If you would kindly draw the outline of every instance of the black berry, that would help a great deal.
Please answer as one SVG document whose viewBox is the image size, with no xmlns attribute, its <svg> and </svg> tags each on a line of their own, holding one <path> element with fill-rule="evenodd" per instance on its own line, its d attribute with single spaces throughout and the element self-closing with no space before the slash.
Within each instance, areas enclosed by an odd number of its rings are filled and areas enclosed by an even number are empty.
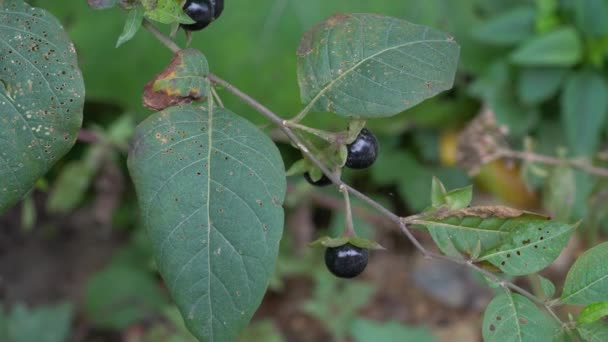
<svg viewBox="0 0 608 342">
<path fill-rule="evenodd" d="M 332 184 L 332 182 L 327 176 L 323 174 L 321 178 L 316 181 L 313 181 L 309 173 L 307 172 L 305 173 L 304 174 L 304 178 L 312 185 L 322 187 L 322 186 L 326 186 Z"/>
<path fill-rule="evenodd" d="M 224 0 L 187 0 L 182 8 L 189 17 L 196 22 L 192 24 L 181 24 L 181 27 L 189 31 L 197 31 L 203 29 L 220 16 L 224 7 Z"/>
<path fill-rule="evenodd" d="M 377 140 L 373 133 L 364 127 L 355 140 L 351 144 L 347 145 L 347 150 L 348 152 L 345 166 L 352 169 L 364 169 L 370 167 L 375 161 L 378 155 L 379 145 Z"/>
<path fill-rule="evenodd" d="M 353 278 L 363 272 L 368 262 L 368 250 L 364 248 L 360 248 L 352 245 L 349 243 L 344 244 L 344 245 L 336 247 L 327 247 L 325 254 L 325 262 L 329 271 L 336 276 L 342 278 Z"/>
</svg>

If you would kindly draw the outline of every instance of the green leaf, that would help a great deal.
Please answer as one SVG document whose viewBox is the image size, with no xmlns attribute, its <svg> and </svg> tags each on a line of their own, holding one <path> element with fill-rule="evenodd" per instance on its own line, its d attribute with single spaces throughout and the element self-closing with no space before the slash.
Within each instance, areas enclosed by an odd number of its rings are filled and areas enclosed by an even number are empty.
<svg viewBox="0 0 608 342">
<path fill-rule="evenodd" d="M 283 228 L 284 215 L 282 205 L 286 190 L 285 171 L 279 152 L 271 140 L 250 122 L 223 108 L 214 108 L 211 112 L 205 107 L 187 105 L 179 107 L 170 107 L 149 117 L 137 127 L 128 160 L 129 169 L 136 188 L 144 224 L 151 240 L 158 267 L 190 331 L 201 340 L 233 340 L 241 329 L 245 327 L 260 303 L 274 269 Z"/>
<path fill-rule="evenodd" d="M 608 21 L 606 21 L 606 16 L 608 13 L 608 3 L 603 0 L 577 0 L 574 5 L 575 15 L 575 21 L 579 29 L 586 35 L 594 37 L 601 37 L 608 34 Z"/>
<path fill-rule="evenodd" d="M 518 98 L 525 104 L 531 105 L 541 103 L 546 100 L 547 100 L 556 94 L 569 70 L 568 68 L 556 67 L 524 67 L 520 69 L 519 77 L 517 83 L 517 90 Z"/>
<path fill-rule="evenodd" d="M 204 100 L 209 95 L 209 82 L 206 78 L 209 72 L 209 68 L 207 60 L 203 54 L 197 49 L 182 49 L 176 53 L 167 67 L 152 80 L 145 85 L 144 89 L 143 102 L 145 106 L 157 110 L 161 110 L 170 106 L 186 103 L 190 103 L 194 100 Z"/>
<path fill-rule="evenodd" d="M 165 24 L 179 23 L 188 24 L 194 23 L 194 20 L 184 13 L 181 6 L 181 1 L 171 0 L 141 0 L 141 3 L 145 9 L 145 17 L 152 20 Z"/>
<path fill-rule="evenodd" d="M 559 325 L 551 318 L 544 314 L 536 305 L 526 298 L 518 294 L 505 293 L 499 295 L 492 300 L 486 309 L 483 320 L 482 331 L 483 338 L 485 342 L 524 341 L 552 341 L 554 337 L 560 333 L 561 329 Z"/>
<path fill-rule="evenodd" d="M 511 275 L 523 275 L 536 272 L 546 267 L 555 260 L 567 243 L 576 226 L 574 226 L 554 221 L 528 221 L 517 225 L 497 248 L 482 254 L 478 261 L 488 261 L 505 273 Z"/>
<path fill-rule="evenodd" d="M 591 155 L 596 152 L 599 144 L 601 135 L 608 111 L 608 87 L 603 77 L 598 73 L 588 69 L 574 73 L 567 81 L 561 99 L 561 109 L 562 123 L 564 126 L 565 138 L 571 153 L 577 156 L 582 155 Z"/>
<path fill-rule="evenodd" d="M 577 326 L 577 329 L 584 341 L 593 342 L 604 342 L 608 340 L 608 323 L 604 321 L 598 321 L 588 324 L 584 324 Z"/>
<path fill-rule="evenodd" d="M 604 242 L 588 250 L 577 258 L 567 275 L 561 299 L 561 303 L 586 305 L 598 302 L 608 301 L 608 264 L 605 262 L 608 258 L 608 242 Z"/>
<path fill-rule="evenodd" d="M 554 284 L 548 279 L 542 276 L 538 275 L 539 281 L 540 279 L 540 284 L 546 298 L 551 298 L 555 295 L 556 289 Z"/>
<path fill-rule="evenodd" d="M 520 42 L 530 37 L 534 34 L 535 15 L 535 9 L 531 7 L 516 7 L 500 15 L 490 19 L 474 29 L 472 33 L 474 38 L 485 43 L 497 45 L 505 45 L 509 46 Z"/>
<path fill-rule="evenodd" d="M 581 324 L 592 323 L 608 315 L 608 302 L 597 302 L 599 303 L 594 303 L 587 306 L 580 312 L 577 318 L 577 324 Z"/>
<path fill-rule="evenodd" d="M 510 57 L 512 62 L 519 65 L 530 66 L 571 66 L 577 64 L 582 59 L 582 43 L 575 29 L 571 27 L 564 27 L 533 38 L 526 42 L 512 53 Z"/>
<path fill-rule="evenodd" d="M 336 14 L 305 33 L 298 48 L 298 80 L 302 102 L 311 105 L 313 111 L 333 112 L 342 116 L 366 118 L 383 117 L 395 115 L 439 93 L 452 87 L 457 66 L 459 47 L 452 37 L 424 26 L 416 25 L 399 19 L 371 14 Z"/>
<path fill-rule="evenodd" d="M 0 76 L 0 140 L 2 147 L 0 154 L 0 174 L 2 178 L 0 185 L 0 214 L 24 196 L 34 185 L 38 178 L 44 175 L 55 162 L 70 150 L 75 141 L 82 122 L 82 113 L 84 101 L 84 84 L 78 66 L 74 47 L 58 21 L 44 10 L 34 8 L 19 0 L 4 0 L 0 4 Z"/>
<path fill-rule="evenodd" d="M 163 308 L 168 302 L 153 276 L 131 266 L 119 265 L 113 265 L 95 274 L 89 281 L 87 285 L 85 299 L 85 307 L 88 318 L 94 322 L 97 326 L 109 329 L 121 330 L 132 324 L 142 320 L 154 313 L 161 313 Z"/>
<path fill-rule="evenodd" d="M 577 190 L 575 176 L 573 169 L 567 166 L 559 166 L 552 169 L 548 178 L 545 183 L 545 187 L 542 193 L 543 205 L 553 216 L 557 220 L 569 220 L 575 203 Z"/>
<path fill-rule="evenodd" d="M 466 208 L 471 203 L 473 190 L 472 185 L 461 188 L 451 190 L 447 193 L 445 197 L 446 203 L 448 208 L 454 210 Z"/>
<path fill-rule="evenodd" d="M 15 342 L 62 342 L 67 340 L 68 338 L 72 316 L 72 305 L 68 303 L 63 303 L 45 306 L 40 306 L 30 309 L 24 305 L 18 302 L 4 318 L 5 322 L 0 321 L 0 326 L 5 325 L 6 333 L 8 337 L 6 341 Z"/>
<path fill-rule="evenodd" d="M 432 207 L 437 208 L 441 207 L 441 206 L 446 204 L 446 196 L 447 192 L 445 187 L 439 179 L 433 176 L 431 186 L 431 203 Z"/>
<path fill-rule="evenodd" d="M 123 44 L 132 39 L 138 31 L 141 26 L 144 15 L 144 7 L 136 5 L 131 9 L 129 10 L 127 18 L 123 31 L 118 39 L 115 47 L 118 47 Z"/>
<path fill-rule="evenodd" d="M 429 342 L 439 341 L 426 329 L 417 327 L 406 326 L 396 321 L 384 322 L 380 322 L 364 319 L 358 319 L 353 322 L 350 330 L 350 334 L 354 339 L 355 342 L 365 342 L 372 341 L 379 342 L 406 341 Z"/>
<path fill-rule="evenodd" d="M 488 207 L 475 207 L 458 210 L 440 210 L 435 213 L 430 213 L 428 217 L 414 221 L 411 223 L 426 227 L 437 245 L 445 255 L 458 256 L 462 253 L 475 256 L 498 246 L 509 237 L 510 231 L 529 221 L 536 222 L 546 222 L 546 217 L 500 206 Z"/>
</svg>

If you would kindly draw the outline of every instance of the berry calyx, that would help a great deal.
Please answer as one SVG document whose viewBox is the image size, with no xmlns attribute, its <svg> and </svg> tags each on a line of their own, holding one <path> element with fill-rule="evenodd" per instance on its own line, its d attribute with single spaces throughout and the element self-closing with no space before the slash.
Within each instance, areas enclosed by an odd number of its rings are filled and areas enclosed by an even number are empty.
<svg viewBox="0 0 608 342">
<path fill-rule="evenodd" d="M 196 22 L 192 24 L 180 24 L 181 27 L 189 31 L 198 31 L 208 26 L 209 24 L 220 16 L 224 7 L 224 0 L 187 0 L 181 9 L 192 19 Z"/>
<path fill-rule="evenodd" d="M 367 266 L 369 253 L 367 249 L 357 247 L 348 243 L 337 247 L 327 247 L 325 254 L 325 262 L 329 271 L 336 276 L 342 278 L 352 278 L 362 273 Z"/>
<path fill-rule="evenodd" d="M 353 142 L 347 145 L 347 158 L 345 166 L 352 169 L 364 169 L 370 167 L 375 161 L 378 155 L 379 145 L 377 139 L 373 133 L 366 128 L 363 128 Z"/>
<path fill-rule="evenodd" d="M 304 172 L 304 177 L 307 181 L 309 183 L 312 185 L 322 187 L 322 186 L 326 186 L 332 184 L 332 182 L 327 176 L 323 174 L 321 178 L 316 181 L 313 181 L 309 173 L 307 171 L 305 174 Z"/>
</svg>

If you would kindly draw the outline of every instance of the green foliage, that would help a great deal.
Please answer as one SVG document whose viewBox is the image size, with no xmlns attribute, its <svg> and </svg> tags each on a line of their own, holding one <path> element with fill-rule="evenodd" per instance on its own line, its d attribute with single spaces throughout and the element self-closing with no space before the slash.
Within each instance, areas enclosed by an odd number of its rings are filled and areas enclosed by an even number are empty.
<svg viewBox="0 0 608 342">
<path fill-rule="evenodd" d="M 595 322 L 604 317 L 608 316 L 608 302 L 597 302 L 599 303 L 594 303 L 585 307 L 579 314 L 577 318 L 577 324 L 586 324 Z"/>
<path fill-rule="evenodd" d="M 571 304 L 576 304 L 587 305 L 608 300 L 608 266 L 605 261 L 608 256 L 608 242 L 604 242 L 586 251 L 583 255 L 579 256 L 568 272 L 561 297 L 561 302 Z"/>
<path fill-rule="evenodd" d="M 602 342 L 608 340 L 608 323 L 601 321 L 595 321 L 597 322 L 586 324 L 582 324 L 577 326 L 577 330 L 581 336 L 585 341 L 594 342 Z"/>
<path fill-rule="evenodd" d="M 151 116 L 138 126 L 129 156 L 129 169 L 137 191 L 144 224 L 150 237 L 159 269 L 190 330 L 200 339 L 231 339 L 247 324 L 261 300 L 274 267 L 283 226 L 283 210 L 281 206 L 285 193 L 285 174 L 280 156 L 274 144 L 252 124 L 225 109 L 188 106 L 172 107 Z"/>
<path fill-rule="evenodd" d="M 365 342 L 370 341 L 385 342 L 389 342 L 397 340 L 427 342 L 434 342 L 438 340 L 435 337 L 429 333 L 427 329 L 407 326 L 394 321 L 383 323 L 373 321 L 364 319 L 358 319 L 353 322 L 351 329 L 351 335 L 354 339 L 355 342 Z"/>
<path fill-rule="evenodd" d="M 534 34 L 535 14 L 534 8 L 527 7 L 517 7 L 503 13 L 485 22 L 474 29 L 473 34 L 474 38 L 485 43 L 496 45 L 506 45 L 508 46 L 522 42 Z"/>
<path fill-rule="evenodd" d="M 122 32 L 117 41 L 115 47 L 119 48 L 118 47 L 132 39 L 138 31 L 141 26 L 144 16 L 145 12 L 143 7 L 138 4 L 136 4 L 129 12 Z"/>
<path fill-rule="evenodd" d="M 546 315 L 533 303 L 528 299 L 520 295 L 507 292 L 499 295 L 489 304 L 485 312 L 482 326 L 482 330 L 484 341 L 488 342 L 499 341 L 551 341 L 560 333 L 561 328 L 556 322 Z"/>
<path fill-rule="evenodd" d="M 41 306 L 31 309 L 22 304 L 16 304 L 10 312 L 5 313 L 0 305 L 0 340 L 12 342 L 29 342 L 33 341 L 42 342 L 61 342 L 67 340 L 72 316 L 72 305 L 68 303 L 62 303 L 54 305 Z"/>
<path fill-rule="evenodd" d="M 467 207 L 471 202 L 473 189 L 472 191 L 472 186 L 450 190 L 448 193 L 440 180 L 434 177 L 431 186 L 431 203 L 432 207 L 437 209 L 443 207 L 452 210 L 462 209 Z"/>
<path fill-rule="evenodd" d="M 84 87 L 82 77 L 78 67 L 74 47 L 57 19 L 44 10 L 31 7 L 20 0 L 8 0 L 0 2 L 0 41 L 3 46 L 0 50 L 0 103 L 2 122 L 0 128 L 0 139 L 3 143 L 3 148 L 0 154 L 0 174 L 5 175 L 0 190 L 0 214 L 24 196 L 34 185 L 38 178 L 44 175 L 56 161 L 69 151 L 74 143 L 81 125 L 84 100 Z"/>
<path fill-rule="evenodd" d="M 139 0 L 145 9 L 145 16 L 150 19 L 162 23 L 167 24 L 178 23 L 191 24 L 195 22 L 186 14 L 182 10 L 180 1 L 170 0 Z"/>
<path fill-rule="evenodd" d="M 298 81 L 303 103 L 311 105 L 313 110 L 333 112 L 343 116 L 369 118 L 395 115 L 415 105 L 424 100 L 452 87 L 459 53 L 459 47 L 453 38 L 424 26 L 416 25 L 394 18 L 365 14 L 336 14 L 305 33 L 298 48 Z"/>
</svg>

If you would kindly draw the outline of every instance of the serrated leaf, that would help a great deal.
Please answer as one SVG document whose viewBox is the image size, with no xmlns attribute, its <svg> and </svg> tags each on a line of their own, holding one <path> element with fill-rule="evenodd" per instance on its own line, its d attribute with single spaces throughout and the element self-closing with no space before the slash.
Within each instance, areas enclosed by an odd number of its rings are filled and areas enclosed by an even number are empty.
<svg viewBox="0 0 608 342">
<path fill-rule="evenodd" d="M 413 221 L 412 223 L 426 227 L 437 245 L 445 255 L 458 256 L 463 252 L 474 257 L 499 245 L 509 236 L 510 231 L 523 223 L 531 220 L 541 222 L 546 221 L 546 217 L 502 206 L 484 206 L 455 210 L 440 210 L 423 219 Z"/>
<path fill-rule="evenodd" d="M 546 315 L 532 302 L 528 299 L 518 294 L 505 293 L 499 295 L 492 300 L 486 309 L 483 320 L 482 333 L 485 342 L 526 341 L 534 342 L 537 341 L 550 341 L 561 332 L 560 326 L 552 319 Z"/>
<path fill-rule="evenodd" d="M 577 258 L 567 275 L 561 299 L 561 303 L 586 305 L 598 302 L 608 301 L 608 263 L 605 262 L 608 258 L 608 242 L 604 242 L 588 250 Z"/>
<path fill-rule="evenodd" d="M 561 113 L 562 123 L 565 134 L 565 140 L 572 154 L 576 156 L 584 155 L 587 156 L 594 154 L 599 146 L 601 136 L 608 112 L 608 85 L 601 74 L 593 70 L 588 69 L 575 72 L 566 82 L 565 87 L 561 97 Z"/>
<path fill-rule="evenodd" d="M 5 0 L 0 3 L 0 102 L 0 140 L 2 147 L 0 154 L 0 214 L 25 195 L 34 185 L 37 179 L 44 175 L 56 161 L 69 151 L 75 142 L 82 120 L 82 113 L 84 101 L 84 83 L 78 66 L 74 47 L 58 21 L 46 11 L 32 7 L 20 0 Z"/>
<path fill-rule="evenodd" d="M 311 110 L 316 111 L 334 112 L 342 116 L 366 118 L 383 117 L 395 115 L 419 103 L 424 100 L 452 87 L 457 66 L 459 47 L 452 37 L 424 26 L 416 25 L 399 19 L 373 14 L 336 14 L 305 33 L 298 48 L 298 80 L 302 102 L 306 104 L 313 103 Z"/>
<path fill-rule="evenodd" d="M 518 224 L 513 228 L 509 234 L 497 248 L 482 254 L 478 261 L 489 261 L 505 273 L 511 275 L 523 275 L 536 272 L 546 267 L 555 260 L 567 243 L 576 226 L 572 226 L 564 223 L 553 221 L 531 221 Z"/>
<path fill-rule="evenodd" d="M 584 324 L 577 326 L 577 329 L 584 341 L 591 342 L 604 342 L 608 340 L 608 322 L 602 321 L 598 321 L 588 324 Z"/>
<path fill-rule="evenodd" d="M 211 112 L 205 107 L 187 105 L 178 107 L 170 107 L 149 117 L 137 127 L 128 160 L 129 170 L 135 185 L 144 225 L 152 242 L 153 251 L 161 274 L 189 329 L 200 340 L 233 340 L 241 329 L 246 325 L 261 302 L 275 265 L 282 232 L 284 215 L 282 206 L 286 189 L 285 172 L 279 152 L 271 140 L 252 124 L 239 116 L 223 108 L 214 108 Z"/>
<path fill-rule="evenodd" d="M 608 316 L 608 302 L 597 302 L 599 303 L 594 303 L 587 306 L 580 312 L 577 318 L 577 324 L 583 324 L 592 323 L 604 317 Z"/>
<path fill-rule="evenodd" d="M 538 275 L 538 276 L 540 283 L 541 288 L 546 298 L 552 298 L 555 294 L 556 289 L 554 284 L 548 279 L 542 276 Z"/>
<path fill-rule="evenodd" d="M 535 12 L 534 8 L 530 7 L 516 7 L 498 16 L 494 17 L 475 28 L 472 32 L 472 36 L 476 39 L 483 42 L 496 45 L 512 45 L 520 42 L 530 37 L 534 34 Z"/>
<path fill-rule="evenodd" d="M 194 20 L 184 13 L 181 6 L 182 0 L 139 0 L 145 9 L 145 17 L 152 20 L 165 24 L 179 23 L 188 24 L 194 23 Z"/>
<path fill-rule="evenodd" d="M 518 65 L 531 66 L 571 66 L 577 64 L 581 60 L 583 52 L 582 42 L 575 29 L 571 27 L 563 27 L 561 28 L 533 38 L 529 40 L 513 52 L 510 56 L 511 61 Z"/>
<path fill-rule="evenodd" d="M 141 26 L 144 15 L 144 9 L 141 5 L 136 5 L 129 10 L 123 31 L 118 39 L 115 47 L 118 47 L 123 44 L 132 39 L 138 31 Z"/>
<path fill-rule="evenodd" d="M 209 70 L 208 62 L 205 57 L 199 50 L 193 49 L 183 49 L 176 53 L 167 67 L 144 87 L 143 101 L 144 105 L 152 109 L 159 110 L 172 106 L 185 103 L 189 103 L 195 100 L 204 100 L 208 95 L 210 86 L 207 77 Z"/>
</svg>

